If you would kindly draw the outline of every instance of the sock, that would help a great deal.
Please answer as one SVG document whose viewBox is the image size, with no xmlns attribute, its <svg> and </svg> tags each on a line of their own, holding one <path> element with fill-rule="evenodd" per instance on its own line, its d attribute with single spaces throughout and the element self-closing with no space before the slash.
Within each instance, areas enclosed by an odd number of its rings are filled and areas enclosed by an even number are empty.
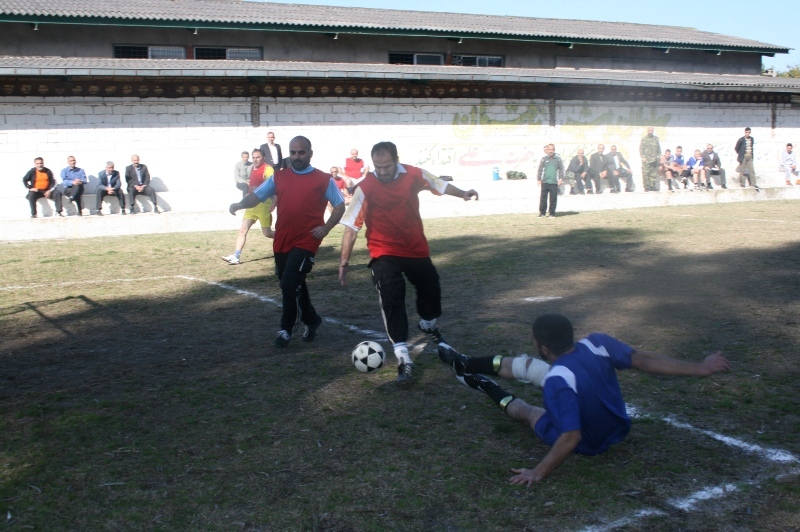
<svg viewBox="0 0 800 532">
<path fill-rule="evenodd" d="M 406 342 L 399 342 L 392 345 L 393 346 L 394 353 L 398 361 L 398 365 L 402 363 L 412 363 L 407 347 Z"/>
<path fill-rule="evenodd" d="M 466 368 L 467 373 L 476 374 L 474 373 L 497 375 L 499 371 L 501 356 L 497 355 L 498 356 L 491 356 L 474 358 L 470 358 Z"/>
<path fill-rule="evenodd" d="M 506 406 L 514 399 L 513 395 L 500 387 L 495 382 L 481 382 L 481 387 L 486 394 L 505 411 Z"/>
<path fill-rule="evenodd" d="M 234 252 L 234 256 L 235 255 L 237 259 L 240 258 L 241 252 L 241 250 L 237 250 Z"/>
<path fill-rule="evenodd" d="M 419 323 L 419 324 L 422 329 L 428 330 L 432 330 L 436 328 L 436 318 L 435 318 L 431 320 L 427 320 L 421 319 Z"/>
</svg>

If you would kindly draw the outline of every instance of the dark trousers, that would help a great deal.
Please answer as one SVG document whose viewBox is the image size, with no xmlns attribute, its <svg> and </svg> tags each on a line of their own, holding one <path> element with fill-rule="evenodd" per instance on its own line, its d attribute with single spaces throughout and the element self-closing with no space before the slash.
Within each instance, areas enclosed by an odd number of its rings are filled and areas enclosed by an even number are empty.
<svg viewBox="0 0 800 532">
<path fill-rule="evenodd" d="M 30 189 L 26 197 L 29 201 L 31 214 L 33 216 L 37 215 L 37 200 L 45 197 L 45 193 L 41 191 L 30 191 Z M 52 190 L 50 198 L 55 204 L 56 212 L 62 212 L 62 196 L 60 191 L 57 188 Z"/>
<path fill-rule="evenodd" d="M 719 176 L 719 182 L 718 184 L 722 186 L 726 186 L 727 181 L 726 176 L 726 171 L 721 168 L 718 170 L 714 170 L 710 169 L 706 170 L 707 174 L 706 175 L 708 183 L 711 184 L 714 176 Z"/>
<path fill-rule="evenodd" d="M 557 196 L 559 188 L 557 184 L 547 184 L 542 182 L 541 187 L 539 209 L 539 214 L 544 214 L 547 212 L 548 200 L 549 195 L 550 210 L 549 213 L 554 216 L 557 204 Z"/>
<path fill-rule="evenodd" d="M 408 338 L 408 319 L 405 306 L 406 284 L 403 275 L 416 289 L 416 308 L 420 317 L 425 320 L 431 320 L 441 316 L 441 290 L 438 274 L 430 258 L 415 258 L 388 256 L 382 256 L 370 262 L 373 282 L 379 294 L 379 301 L 387 333 L 392 343 L 406 342 Z"/>
<path fill-rule="evenodd" d="M 97 188 L 96 195 L 96 210 L 99 211 L 102 209 L 102 204 L 104 196 L 112 195 L 118 198 L 121 210 L 125 210 L 125 198 L 121 188 L 109 194 L 106 189 L 101 186 Z"/>
<path fill-rule="evenodd" d="M 242 196 L 243 198 L 247 195 L 249 191 L 249 187 L 248 183 L 236 183 L 236 187 L 241 191 L 242 191 Z"/>
<path fill-rule="evenodd" d="M 620 180 L 624 179 L 626 183 L 625 192 L 632 192 L 635 190 L 635 186 L 632 173 L 624 168 L 617 168 L 618 175 L 614 175 L 613 171 L 608 171 L 608 175 L 609 183 L 613 190 L 620 191 Z"/>
<path fill-rule="evenodd" d="M 595 193 L 602 193 L 603 188 L 600 173 L 590 169 L 587 175 L 586 182 L 588 191 L 592 189 L 591 185 L 591 181 L 594 181 L 595 185 Z"/>
<path fill-rule="evenodd" d="M 145 195 L 149 198 L 153 205 L 153 208 L 156 209 L 157 205 L 157 199 L 156 194 L 153 188 L 149 186 L 145 186 L 142 192 L 137 192 L 133 186 L 128 187 L 128 193 L 130 201 L 130 209 L 132 214 L 135 208 L 135 199 L 136 195 Z"/>
<path fill-rule="evenodd" d="M 298 248 L 293 248 L 287 253 L 274 253 L 276 271 L 282 293 L 282 306 L 281 329 L 292 333 L 300 322 L 310 325 L 320 320 L 311 302 L 306 282 L 306 275 L 311 272 L 314 264 L 314 253 Z"/>
<path fill-rule="evenodd" d="M 82 195 L 84 191 L 84 186 L 83 184 L 66 187 L 62 184 L 58 186 L 58 188 L 60 193 L 70 199 L 74 202 L 79 213 L 81 212 L 82 208 Z M 59 199 L 63 202 L 63 197 Z"/>
</svg>

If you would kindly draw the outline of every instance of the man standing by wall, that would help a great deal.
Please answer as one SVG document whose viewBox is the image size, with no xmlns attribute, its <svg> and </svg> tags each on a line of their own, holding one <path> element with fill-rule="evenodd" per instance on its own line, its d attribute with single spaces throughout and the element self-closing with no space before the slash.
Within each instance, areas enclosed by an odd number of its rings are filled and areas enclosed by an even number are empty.
<svg viewBox="0 0 800 532">
<path fill-rule="evenodd" d="M 30 204 L 31 218 L 37 218 L 37 210 L 36 203 L 39 198 L 51 199 L 55 202 L 57 214 L 63 217 L 60 192 L 56 188 L 56 183 L 51 171 L 44 167 L 43 158 L 37 156 L 34 161 L 35 166 L 28 171 L 23 178 L 23 183 L 28 190 L 27 198 Z"/>
<path fill-rule="evenodd" d="M 69 166 L 61 170 L 60 177 L 62 182 L 58 189 L 62 196 L 68 197 L 75 205 L 77 209 L 77 215 L 82 217 L 82 195 L 84 191 L 84 185 L 87 181 L 86 175 L 84 170 L 76 166 L 76 160 L 74 156 L 69 156 L 67 160 Z"/>
<path fill-rule="evenodd" d="M 267 132 L 267 143 L 261 145 L 260 148 L 267 164 L 271 165 L 276 172 L 281 169 L 285 168 L 281 147 L 280 145 L 275 143 L 275 134 L 272 132 Z"/>
<path fill-rule="evenodd" d="M 652 126 L 647 128 L 647 135 L 642 138 L 639 149 L 642 162 L 644 192 L 659 190 L 658 181 L 659 181 L 658 174 L 659 160 L 661 155 L 661 151 L 659 139 L 654 134 L 654 129 Z"/>
<path fill-rule="evenodd" d="M 751 135 L 751 127 L 746 127 L 744 131 L 744 136 L 737 141 L 735 148 L 739 165 L 737 169 L 739 173 L 740 184 L 742 188 L 746 187 L 748 178 L 751 186 L 758 191 L 759 189 L 753 163 L 754 149 L 754 139 Z"/>
<path fill-rule="evenodd" d="M 564 168 L 563 163 L 559 156 L 555 154 L 555 148 L 554 144 L 548 144 L 545 148 L 546 155 L 541 159 L 537 172 L 537 179 L 541 189 L 540 194 L 539 213 L 539 217 L 555 217 L 558 192 L 563 180 Z M 548 210 L 548 196 L 549 198 L 549 213 Z"/>
<path fill-rule="evenodd" d="M 301 321 L 306 325 L 303 341 L 312 342 L 322 321 L 311 303 L 305 277 L 312 269 L 315 255 L 323 239 L 340 220 L 345 208 L 343 199 L 330 175 L 314 168 L 309 164 L 313 154 L 310 140 L 299 135 L 289 143 L 291 166 L 278 171 L 254 191 L 239 202 L 230 205 L 229 212 L 234 215 L 238 210 L 255 207 L 273 197 L 277 196 L 277 218 L 273 247 L 276 269 L 282 293 L 282 306 L 281 327 L 275 340 L 275 346 L 281 348 L 288 347 L 293 332 Z M 328 201 L 334 207 L 327 222 L 323 218 Z"/>
<path fill-rule="evenodd" d="M 153 205 L 153 212 L 160 213 L 157 204 L 157 197 L 155 191 L 150 185 L 151 178 L 146 165 L 140 164 L 138 155 L 133 155 L 131 159 L 132 164 L 126 167 L 125 177 L 127 184 L 130 203 L 130 213 L 135 215 L 135 198 L 137 194 L 144 194 L 149 198 Z"/>
<path fill-rule="evenodd" d="M 378 292 L 384 323 L 398 361 L 397 384 L 406 384 L 414 379 L 414 365 L 407 350 L 408 320 L 405 305 L 405 276 L 417 291 L 416 307 L 421 319 L 418 327 L 438 343 L 443 340 L 435 321 L 441 314 L 441 290 L 438 274 L 432 262 L 419 211 L 419 192 L 429 190 L 437 195 L 451 195 L 467 201 L 478 196 L 475 190 L 464 191 L 419 168 L 399 163 L 396 145 L 391 142 L 380 142 L 373 147 L 371 154 L 375 170 L 366 176 L 354 193 L 342 223 L 345 227 L 342 244 L 339 274 L 341 285 L 346 285 L 350 256 L 360 228 L 366 223 L 366 238 L 371 260 L 369 264 L 373 282 Z"/>
<path fill-rule="evenodd" d="M 246 151 L 241 152 L 241 159 L 234 165 L 234 178 L 236 186 L 242 193 L 243 199 L 249 192 L 249 181 L 251 169 L 254 164 L 249 160 L 250 154 Z"/>
</svg>

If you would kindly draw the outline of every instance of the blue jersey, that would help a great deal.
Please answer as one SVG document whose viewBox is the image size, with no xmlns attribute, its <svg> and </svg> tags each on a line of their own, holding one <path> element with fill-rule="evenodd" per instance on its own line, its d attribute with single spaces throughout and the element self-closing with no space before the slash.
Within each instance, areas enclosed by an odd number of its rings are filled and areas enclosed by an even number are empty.
<svg viewBox="0 0 800 532">
<path fill-rule="evenodd" d="M 547 413 L 537 422 L 536 432 L 547 443 L 552 445 L 559 435 L 569 431 L 581 430 L 582 439 L 575 451 L 581 454 L 594 455 L 606 451 L 612 444 L 620 442 L 628 433 L 631 425 L 616 375 L 616 369 L 629 369 L 631 365 L 631 356 L 634 351 L 631 347 L 605 334 L 594 333 L 576 343 L 573 351 L 558 358 L 544 378 L 543 393 L 544 406 Z"/>
</svg>

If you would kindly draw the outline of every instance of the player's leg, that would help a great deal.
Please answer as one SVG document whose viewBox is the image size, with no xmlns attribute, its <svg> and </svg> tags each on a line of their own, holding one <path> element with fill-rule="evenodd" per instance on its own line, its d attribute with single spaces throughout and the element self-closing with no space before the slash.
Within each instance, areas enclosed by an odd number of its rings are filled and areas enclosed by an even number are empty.
<svg viewBox="0 0 800 532">
<path fill-rule="evenodd" d="M 286 335 L 290 338 L 293 332 L 301 321 L 311 322 L 320 319 L 311 303 L 307 287 L 305 281 L 307 273 L 311 271 L 314 261 L 314 255 L 308 251 L 293 247 L 286 255 L 282 270 L 279 275 L 283 304 L 281 323 L 281 330 L 276 341 L 276 346 L 283 347 L 289 344 Z M 277 345 L 282 337 L 285 341 L 285 345 Z"/>
<path fill-rule="evenodd" d="M 384 323 L 389 339 L 393 345 L 393 350 L 398 362 L 398 383 L 405 383 L 410 381 L 413 377 L 414 366 L 409 354 L 406 342 L 408 338 L 408 319 L 405 307 L 406 284 L 402 274 L 403 268 L 397 257 L 389 257 L 385 256 L 372 261 L 370 265 L 373 281 L 379 296 L 379 302 Z"/>
<path fill-rule="evenodd" d="M 241 254 L 246 242 L 247 235 L 250 229 L 254 224 L 257 218 L 254 216 L 249 216 L 246 210 L 239 232 L 238 232 L 234 251 L 231 255 L 223 256 L 222 259 L 230 264 L 236 265 L 240 263 Z"/>
<path fill-rule="evenodd" d="M 516 357 L 505 357 L 500 355 L 483 357 L 469 357 L 458 352 L 448 344 L 440 343 L 438 349 L 438 353 L 440 360 L 452 368 L 458 380 L 465 384 L 463 376 L 473 374 L 495 375 L 508 379 L 516 379 L 522 382 L 531 383 L 543 387 L 544 378 L 551 366 L 542 360 L 524 354 Z"/>
<path fill-rule="evenodd" d="M 274 236 L 274 232 L 271 227 L 272 221 L 271 206 L 271 202 L 272 201 L 268 200 L 263 203 L 264 207 L 258 214 L 258 219 L 262 230 L 262 234 L 267 238 L 272 239 Z"/>
<path fill-rule="evenodd" d="M 532 406 L 503 389 L 492 380 L 485 376 L 480 374 L 465 376 L 465 383 L 469 386 L 477 390 L 484 392 L 492 400 L 511 418 L 527 424 L 535 431 L 538 422 L 546 412 L 544 409 Z"/>
<path fill-rule="evenodd" d="M 419 329 L 428 335 L 437 344 L 445 341 L 436 324 L 436 319 L 442 315 L 441 302 L 441 289 L 439 275 L 430 258 L 407 258 L 401 259 L 406 277 L 415 289 L 416 295 L 416 309 L 421 319 Z"/>
</svg>

